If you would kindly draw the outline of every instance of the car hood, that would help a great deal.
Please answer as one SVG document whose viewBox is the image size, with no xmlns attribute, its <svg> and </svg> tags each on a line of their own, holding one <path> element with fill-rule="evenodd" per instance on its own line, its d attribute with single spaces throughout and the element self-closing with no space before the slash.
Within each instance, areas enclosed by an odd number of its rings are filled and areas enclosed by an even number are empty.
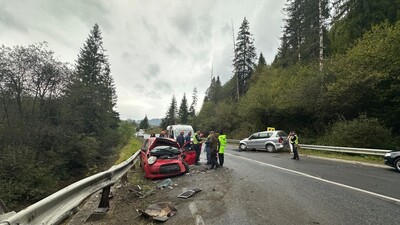
<svg viewBox="0 0 400 225">
<path fill-rule="evenodd" d="M 164 138 L 160 137 L 162 138 L 155 138 L 153 142 L 152 141 L 150 148 L 149 146 L 149 150 L 152 150 L 154 147 L 162 145 L 175 147 L 179 149 L 179 144 L 173 139 L 168 138 Z"/>
<path fill-rule="evenodd" d="M 181 151 L 169 151 L 151 152 L 152 150 L 158 146 L 169 146 L 179 149 L 179 145 L 174 139 L 166 138 L 155 138 L 153 142 L 151 144 L 149 148 L 149 150 L 150 154 L 158 157 L 163 156 L 172 156 L 181 154 Z"/>
</svg>

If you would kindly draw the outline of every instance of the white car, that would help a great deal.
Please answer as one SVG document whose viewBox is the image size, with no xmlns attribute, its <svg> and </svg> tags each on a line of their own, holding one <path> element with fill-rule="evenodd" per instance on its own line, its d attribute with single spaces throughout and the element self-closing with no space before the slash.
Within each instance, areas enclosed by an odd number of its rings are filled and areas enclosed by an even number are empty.
<svg viewBox="0 0 400 225">
<path fill-rule="evenodd" d="M 136 133 L 136 137 L 139 137 L 144 138 L 145 131 L 142 129 L 141 129 L 137 132 Z"/>
</svg>

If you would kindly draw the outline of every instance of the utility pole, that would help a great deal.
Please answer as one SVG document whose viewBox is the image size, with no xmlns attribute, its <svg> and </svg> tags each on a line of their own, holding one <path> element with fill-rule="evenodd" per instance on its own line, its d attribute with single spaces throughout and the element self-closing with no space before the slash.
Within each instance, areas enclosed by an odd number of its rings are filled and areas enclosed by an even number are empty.
<svg viewBox="0 0 400 225">
<path fill-rule="evenodd" d="M 212 83 L 213 73 L 213 59 L 212 61 L 211 74 L 211 80 L 210 80 Z"/>
<path fill-rule="evenodd" d="M 321 0 L 319 0 L 319 68 L 321 72 L 323 69 L 323 46 L 323 24 L 322 11 Z"/>
<path fill-rule="evenodd" d="M 236 74 L 236 86 L 237 98 L 238 103 L 239 101 L 239 74 L 236 73 L 235 65 L 233 65 L 233 73 L 234 77 Z M 233 25 L 233 20 L 231 19 L 232 30 L 233 42 L 233 47 L 234 59 L 236 59 L 235 42 L 234 30 Z"/>
</svg>

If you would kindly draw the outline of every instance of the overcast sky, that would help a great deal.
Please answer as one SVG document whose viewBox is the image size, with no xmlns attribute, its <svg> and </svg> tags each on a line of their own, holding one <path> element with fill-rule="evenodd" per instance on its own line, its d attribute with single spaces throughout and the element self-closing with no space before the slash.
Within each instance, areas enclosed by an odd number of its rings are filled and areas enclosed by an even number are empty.
<svg viewBox="0 0 400 225">
<path fill-rule="evenodd" d="M 233 41 L 231 23 L 233 23 L 235 37 L 245 16 L 249 20 L 250 31 L 254 36 L 257 55 L 262 52 L 266 59 L 267 63 L 271 63 L 277 51 L 283 23 L 282 9 L 286 0 L 148 0 L 0 0 L 0 43 L 10 47 L 16 45 L 26 45 L 46 41 L 57 58 L 64 62 L 75 63 L 79 52 L 95 23 L 99 24 L 103 37 L 103 46 L 107 51 L 118 97 L 117 106 L 121 119 L 143 119 L 146 113 L 149 119 L 164 117 L 174 94 L 179 105 L 185 92 L 190 104 L 194 86 L 198 91 L 198 109 L 200 109 L 206 89 L 210 86 L 211 66 L 215 76 L 219 75 L 223 84 L 232 76 Z"/>
</svg>

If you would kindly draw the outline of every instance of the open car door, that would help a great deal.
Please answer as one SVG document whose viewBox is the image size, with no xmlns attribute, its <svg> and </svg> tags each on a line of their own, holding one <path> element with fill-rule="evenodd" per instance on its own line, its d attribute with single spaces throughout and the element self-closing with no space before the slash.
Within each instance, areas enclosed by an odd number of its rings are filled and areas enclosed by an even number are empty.
<svg viewBox="0 0 400 225">
<path fill-rule="evenodd" d="M 196 153 L 191 147 L 186 149 L 186 146 L 191 144 L 190 142 L 186 142 L 181 149 L 184 159 L 184 160 L 188 165 L 192 165 L 195 164 L 196 158 Z"/>
</svg>

